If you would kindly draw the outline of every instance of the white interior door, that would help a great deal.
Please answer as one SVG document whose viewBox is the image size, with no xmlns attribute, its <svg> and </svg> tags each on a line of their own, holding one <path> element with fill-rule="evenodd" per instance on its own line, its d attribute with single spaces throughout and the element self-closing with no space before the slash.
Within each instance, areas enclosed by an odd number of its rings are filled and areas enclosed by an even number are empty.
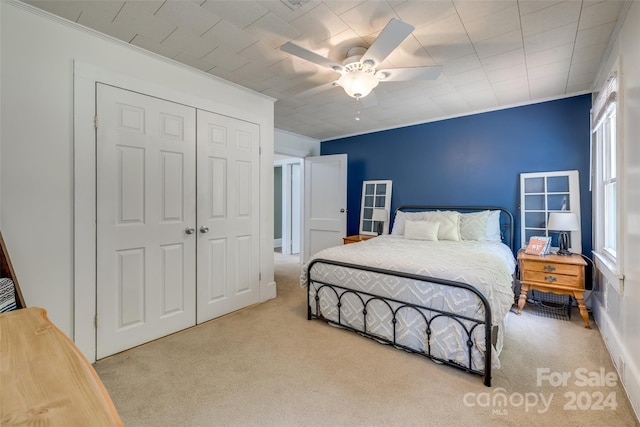
<svg viewBox="0 0 640 427">
<path fill-rule="evenodd" d="M 195 324 L 195 268 L 196 234 L 188 234 L 188 229 L 195 226 L 195 109 L 166 101 L 98 83 L 97 93 L 97 209 L 97 359 L 101 358 L 186 328 Z"/>
<path fill-rule="evenodd" d="M 217 317 L 259 301 L 259 125 L 204 111 L 197 111 L 197 214 L 198 218 L 197 315 L 198 323 Z"/>
<path fill-rule="evenodd" d="M 304 246 L 303 257 L 305 262 L 315 253 L 325 248 L 340 245 L 346 235 L 347 178 L 347 155 L 343 154 L 305 158 L 304 227 Z"/>
</svg>

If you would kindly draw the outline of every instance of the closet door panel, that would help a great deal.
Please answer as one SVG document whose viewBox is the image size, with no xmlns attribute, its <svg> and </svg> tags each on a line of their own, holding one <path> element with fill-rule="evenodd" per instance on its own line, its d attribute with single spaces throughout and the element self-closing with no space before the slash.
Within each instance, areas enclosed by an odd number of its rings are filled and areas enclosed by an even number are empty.
<svg viewBox="0 0 640 427">
<path fill-rule="evenodd" d="M 195 198 L 196 112 L 193 108 L 111 86 L 97 84 L 97 113 L 98 119 L 96 156 L 97 234 L 97 323 L 96 346 L 98 359 L 175 332 L 195 324 L 196 310 L 196 235 L 187 233 L 187 229 L 195 227 L 196 202 Z"/>
<path fill-rule="evenodd" d="M 197 110 L 198 155 L 197 196 L 198 236 L 198 295 L 197 322 L 202 322 L 259 302 L 259 125 L 205 111 Z"/>
</svg>

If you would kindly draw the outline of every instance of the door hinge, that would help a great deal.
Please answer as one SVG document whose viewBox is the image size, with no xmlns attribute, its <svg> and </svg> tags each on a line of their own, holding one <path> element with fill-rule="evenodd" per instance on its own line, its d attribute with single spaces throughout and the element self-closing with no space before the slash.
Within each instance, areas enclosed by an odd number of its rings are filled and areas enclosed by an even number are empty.
<svg viewBox="0 0 640 427">
<path fill-rule="evenodd" d="M 259 276 L 259 281 L 263 280 L 262 279 L 262 275 L 260 271 Z"/>
<path fill-rule="evenodd" d="M 94 319 L 94 323 L 96 328 L 98 327 L 98 315 L 96 314 Z"/>
<path fill-rule="evenodd" d="M 94 125 L 97 130 L 98 127 L 98 123 L 99 123 L 97 114 L 95 117 L 94 115 Z"/>
<path fill-rule="evenodd" d="M 262 147 L 259 147 L 259 155 L 262 155 Z"/>
</svg>

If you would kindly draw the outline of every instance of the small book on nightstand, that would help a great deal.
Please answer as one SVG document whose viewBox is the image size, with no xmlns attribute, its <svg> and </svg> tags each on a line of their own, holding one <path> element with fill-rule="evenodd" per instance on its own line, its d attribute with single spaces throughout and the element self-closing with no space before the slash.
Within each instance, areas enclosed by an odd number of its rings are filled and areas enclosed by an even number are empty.
<svg viewBox="0 0 640 427">
<path fill-rule="evenodd" d="M 541 236 L 532 236 L 530 239 L 525 251 L 526 254 L 543 256 L 549 254 L 550 252 L 551 237 Z"/>
</svg>

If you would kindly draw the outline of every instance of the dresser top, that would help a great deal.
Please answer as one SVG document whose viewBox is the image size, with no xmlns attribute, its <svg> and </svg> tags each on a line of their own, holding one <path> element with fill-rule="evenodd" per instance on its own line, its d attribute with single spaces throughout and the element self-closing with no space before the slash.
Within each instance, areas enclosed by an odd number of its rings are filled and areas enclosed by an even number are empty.
<svg viewBox="0 0 640 427">
<path fill-rule="evenodd" d="M 581 265 L 586 266 L 587 264 L 581 255 L 577 254 L 565 255 L 550 254 L 541 256 L 535 255 L 526 254 L 522 248 L 518 253 L 518 260 L 524 260 L 542 262 L 547 262 L 561 264 L 568 264 Z"/>
</svg>

